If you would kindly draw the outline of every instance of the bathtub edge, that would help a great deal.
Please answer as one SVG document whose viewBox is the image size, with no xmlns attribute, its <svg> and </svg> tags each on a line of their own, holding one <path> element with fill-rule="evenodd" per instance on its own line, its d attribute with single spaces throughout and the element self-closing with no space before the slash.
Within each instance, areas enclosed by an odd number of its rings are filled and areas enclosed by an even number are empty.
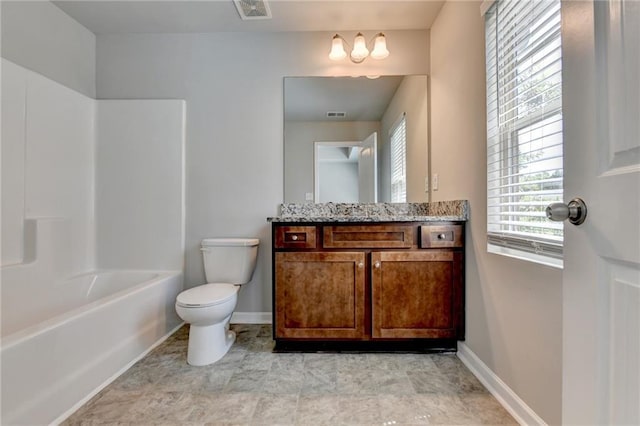
<svg viewBox="0 0 640 426">
<path fill-rule="evenodd" d="M 75 405 L 51 422 L 51 425 L 58 426 L 67 419 L 85 404 L 134 365 L 139 361 L 164 342 L 186 324 L 182 321 L 180 324 L 159 339 L 150 347 L 135 358 L 121 369 L 115 373 L 98 386 L 86 396 L 75 404 Z"/>
</svg>

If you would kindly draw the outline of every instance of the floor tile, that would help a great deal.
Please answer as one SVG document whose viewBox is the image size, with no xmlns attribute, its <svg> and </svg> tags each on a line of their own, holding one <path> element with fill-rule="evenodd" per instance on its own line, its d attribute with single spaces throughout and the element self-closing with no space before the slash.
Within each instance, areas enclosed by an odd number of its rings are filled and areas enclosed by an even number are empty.
<svg viewBox="0 0 640 426">
<path fill-rule="evenodd" d="M 266 371 L 270 370 L 274 360 L 275 355 L 269 352 L 251 352 L 245 354 L 241 364 L 240 364 L 239 368 L 244 371 L 259 370 Z"/>
<path fill-rule="evenodd" d="M 460 396 L 461 401 L 466 408 L 470 416 L 480 424 L 493 425 L 518 425 L 514 418 L 502 407 L 494 397 L 487 393 L 483 394 L 474 393 Z"/>
<path fill-rule="evenodd" d="M 442 425 L 470 425 L 478 423 L 470 412 L 468 412 L 460 398 L 456 395 L 446 395 L 434 393 L 414 396 L 416 400 L 421 407 L 420 416 L 425 416 L 429 419 L 429 424 Z"/>
<path fill-rule="evenodd" d="M 361 396 L 343 395 L 338 401 L 337 424 L 352 425 L 366 425 L 381 424 L 381 419 L 378 398 L 375 396 Z"/>
<path fill-rule="evenodd" d="M 143 394 L 129 410 L 127 413 L 127 420 L 140 423 L 178 423 L 186 420 L 192 408 L 189 398 L 182 392 L 153 392 Z"/>
<path fill-rule="evenodd" d="M 341 397 L 336 396 L 316 395 L 303 395 L 299 397 L 297 408 L 295 423 L 302 426 L 311 425 L 334 425 L 338 424 L 338 413 L 340 409 L 339 402 Z"/>
<path fill-rule="evenodd" d="M 322 368 L 318 369 L 310 369 L 308 368 L 303 371 L 304 376 L 301 390 L 301 394 L 305 395 L 318 394 L 320 395 L 325 394 L 333 394 L 337 392 L 338 380 L 338 371 Z"/>
<path fill-rule="evenodd" d="M 300 393 L 304 383 L 305 376 L 301 370 L 277 369 L 273 369 L 268 372 L 264 380 L 263 386 L 262 388 L 263 392 L 270 394 L 290 394 L 297 395 Z"/>
<path fill-rule="evenodd" d="M 386 394 L 390 395 L 401 394 L 412 394 L 416 393 L 407 375 L 404 371 L 392 371 L 365 369 L 355 369 L 347 371 L 339 370 L 338 372 L 337 394 Z"/>
<path fill-rule="evenodd" d="M 191 395 L 192 405 L 197 408 L 193 408 L 190 414 L 188 420 L 202 422 L 206 424 L 250 424 L 260 398 L 258 395 L 247 393 L 212 393 L 210 394 L 195 394 Z"/>
<path fill-rule="evenodd" d="M 263 391 L 263 384 L 268 371 L 264 370 L 237 370 L 231 377 L 224 389 L 225 392 L 240 392 L 259 393 Z"/>
<path fill-rule="evenodd" d="M 251 422 L 252 425 L 293 425 L 295 422 L 295 416 L 298 400 L 297 394 L 292 395 L 274 395 L 262 396 L 259 400 Z"/>
<path fill-rule="evenodd" d="M 382 424 L 388 425 L 405 424 L 429 424 L 429 412 L 426 410 L 420 397 L 413 395 L 404 395 L 400 396 L 392 395 L 386 395 L 383 397 L 379 397 L 378 400 L 380 411 Z"/>
<path fill-rule="evenodd" d="M 511 425 L 517 423 L 454 354 L 366 353 L 274 353 L 270 325 L 232 325 L 237 340 L 228 353 L 219 361 L 209 366 L 195 367 L 187 364 L 188 327 L 183 327 L 88 402 L 64 422 L 64 426 L 131 425 L 185 426 L 314 425 L 372 425 L 393 426 L 431 424 L 452 425 L 480 424 Z"/>
<path fill-rule="evenodd" d="M 143 395 L 143 391 L 137 390 L 122 390 L 109 387 L 98 394 L 83 406 L 66 421 L 69 424 L 90 424 L 94 422 L 117 422 L 121 420 L 125 421 L 129 419 L 128 414 L 129 411 Z"/>
</svg>

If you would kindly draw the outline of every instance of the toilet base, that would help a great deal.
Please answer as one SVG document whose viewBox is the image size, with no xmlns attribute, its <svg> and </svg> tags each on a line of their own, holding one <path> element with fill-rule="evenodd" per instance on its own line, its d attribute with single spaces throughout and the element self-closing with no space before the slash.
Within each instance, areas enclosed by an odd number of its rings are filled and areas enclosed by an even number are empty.
<svg viewBox="0 0 640 426">
<path fill-rule="evenodd" d="M 190 325 L 187 358 L 188 364 L 195 366 L 203 366 L 211 364 L 222 358 L 228 351 L 235 341 L 236 336 L 234 332 L 227 329 L 227 321 L 223 321 L 219 323 L 207 326 L 198 326 Z"/>
</svg>

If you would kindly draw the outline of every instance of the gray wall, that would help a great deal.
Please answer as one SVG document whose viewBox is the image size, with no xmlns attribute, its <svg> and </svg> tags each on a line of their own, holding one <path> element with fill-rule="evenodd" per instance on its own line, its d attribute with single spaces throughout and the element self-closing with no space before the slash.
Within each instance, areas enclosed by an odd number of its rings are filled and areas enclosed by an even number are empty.
<svg viewBox="0 0 640 426">
<path fill-rule="evenodd" d="M 433 200 L 469 199 L 472 217 L 467 226 L 466 291 L 466 326 L 468 347 L 548 424 L 559 424 L 561 420 L 562 360 L 562 283 L 560 270 L 488 253 L 486 249 L 486 139 L 484 25 L 477 2 L 449 2 L 444 5 L 431 31 L 431 103 L 432 107 L 431 134 L 431 159 L 432 173 L 438 173 L 440 178 L 439 190 L 432 193 Z"/>
<path fill-rule="evenodd" d="M 186 99 L 186 285 L 204 284 L 204 274 L 198 245 L 202 238 L 220 236 L 258 237 L 261 241 L 257 268 L 252 284 L 242 288 L 237 312 L 271 312 L 271 282 L 270 229 L 265 218 L 278 214 L 278 206 L 283 200 L 283 76 L 427 74 L 429 64 L 429 36 L 427 31 L 387 31 L 386 35 L 391 55 L 384 61 L 367 60 L 359 65 L 346 62 L 335 63 L 327 59 L 332 32 L 275 33 L 232 33 L 165 35 L 98 35 L 97 40 L 97 93 L 99 98 L 163 98 Z"/>
<path fill-rule="evenodd" d="M 414 75 L 405 77 L 398 88 L 381 121 L 381 134 L 379 138 L 383 146 L 379 148 L 382 152 L 381 158 L 388 162 L 381 167 L 380 182 L 381 201 L 390 201 L 391 193 L 390 183 L 391 179 L 390 152 L 390 145 L 389 132 L 402 113 L 406 113 L 406 202 L 429 202 L 424 183 L 429 173 L 428 168 L 428 91 L 428 77 L 424 75 Z"/>
<path fill-rule="evenodd" d="M 83 94 L 95 98 L 96 89 L 95 82 L 96 48 L 96 38 L 94 34 L 67 15 L 49 1 L 1 1 L 0 5 L 1 9 L 1 30 L 2 34 L 1 49 L 2 57 L 31 70 L 43 75 Z"/>
<path fill-rule="evenodd" d="M 359 202 L 358 162 L 321 162 L 319 169 L 320 179 L 322 183 L 320 187 L 320 202 Z"/>
</svg>

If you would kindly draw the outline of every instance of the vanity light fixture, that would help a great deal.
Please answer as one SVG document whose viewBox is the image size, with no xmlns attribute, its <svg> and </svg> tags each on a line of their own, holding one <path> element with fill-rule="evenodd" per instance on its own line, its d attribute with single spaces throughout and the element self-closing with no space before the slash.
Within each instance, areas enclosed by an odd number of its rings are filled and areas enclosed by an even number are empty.
<svg viewBox="0 0 640 426">
<path fill-rule="evenodd" d="M 389 56 L 389 52 L 386 46 L 386 36 L 381 32 L 379 33 L 369 42 L 374 41 L 374 46 L 371 52 L 369 51 L 364 35 L 360 32 L 355 36 L 353 47 L 349 56 L 352 62 L 358 64 L 363 62 L 366 58 L 370 56 L 374 59 L 383 59 Z M 348 44 L 344 38 L 338 34 L 335 34 L 332 40 L 332 46 L 328 57 L 332 60 L 341 60 L 347 57 L 347 54 L 344 47 L 344 44 Z"/>
</svg>

